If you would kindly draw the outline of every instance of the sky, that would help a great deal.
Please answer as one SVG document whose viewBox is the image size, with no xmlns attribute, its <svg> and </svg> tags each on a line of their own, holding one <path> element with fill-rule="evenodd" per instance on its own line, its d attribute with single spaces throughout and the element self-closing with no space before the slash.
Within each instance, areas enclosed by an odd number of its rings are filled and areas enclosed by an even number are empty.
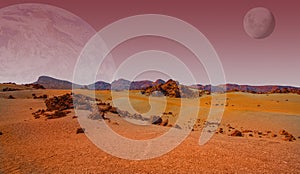
<svg viewBox="0 0 300 174">
<path fill-rule="evenodd" d="M 95 0 L 80 1 L 78 0 L 68 0 L 64 1 L 56 0 L 43 1 L 11 0 L 9 1 L 0 1 L 1 8 L 20 3 L 31 2 L 42 3 L 52 5 L 66 10 L 76 15 L 89 24 L 95 31 L 99 31 L 104 27 L 120 19 L 135 15 L 148 14 L 159 14 L 171 16 L 177 18 L 186 22 L 197 28 L 200 32 L 204 34 L 216 51 L 222 64 L 227 83 L 232 83 L 258 85 L 264 85 L 268 84 L 300 86 L 300 82 L 298 79 L 300 72 L 299 64 L 300 66 L 300 1 L 294 0 L 288 0 L 284 1 L 276 0 L 203 0 L 193 1 L 155 0 L 151 1 L 147 0 L 126 0 L 122 1 L 110 0 L 101 1 Z M 178 56 L 188 67 L 195 75 L 197 83 L 201 83 L 206 84 L 210 82 L 202 64 L 196 61 L 192 54 L 178 43 L 163 38 L 151 37 L 142 37 L 129 40 L 123 43 L 111 52 L 116 67 L 120 66 L 127 57 L 140 51 L 151 50 L 155 49 L 168 52 Z M 263 39 L 255 39 L 248 36 L 243 27 L 243 20 L 246 13 L 254 7 L 264 7 L 270 10 L 273 14 L 275 18 L 275 29 L 271 35 Z M 148 78 L 155 78 L 153 80 L 160 78 L 168 78 L 162 73 L 153 73 L 155 76 L 137 75 L 137 80 Z M 20 75 L 19 79 L 13 79 L 17 82 L 23 82 Z M 58 74 L 43 74 L 50 75 L 60 78 Z M 36 75 L 31 77 L 33 82 L 37 79 Z M 62 79 L 70 80 L 70 77 L 62 77 Z M 186 79 L 182 78 L 178 81 L 183 81 Z M 0 79 L 0 81 L 6 81 L 7 79 Z"/>
</svg>

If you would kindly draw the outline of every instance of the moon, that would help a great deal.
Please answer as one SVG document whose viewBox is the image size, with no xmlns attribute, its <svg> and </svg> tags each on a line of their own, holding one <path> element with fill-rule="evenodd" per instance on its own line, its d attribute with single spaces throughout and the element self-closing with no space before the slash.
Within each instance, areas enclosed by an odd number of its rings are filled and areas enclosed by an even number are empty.
<svg viewBox="0 0 300 174">
<path fill-rule="evenodd" d="M 243 23 L 245 32 L 251 37 L 257 39 L 262 39 L 267 37 L 271 35 L 274 30 L 275 26 L 275 19 L 271 11 L 263 7 L 257 7 L 249 10 L 244 17 L 244 19 Z"/>
</svg>

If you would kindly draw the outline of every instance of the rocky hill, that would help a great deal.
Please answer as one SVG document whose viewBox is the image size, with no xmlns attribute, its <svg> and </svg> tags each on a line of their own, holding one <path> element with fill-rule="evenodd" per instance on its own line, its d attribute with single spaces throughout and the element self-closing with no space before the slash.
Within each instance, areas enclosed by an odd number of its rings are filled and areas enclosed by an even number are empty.
<svg viewBox="0 0 300 174">
<path fill-rule="evenodd" d="M 166 96 L 176 98 L 189 98 L 198 97 L 199 95 L 199 93 L 195 91 L 193 91 L 186 86 L 178 84 L 180 83 L 171 79 L 164 83 L 153 83 L 154 85 L 147 88 L 141 91 L 142 94 L 149 96 Z M 161 80 L 160 82 L 162 82 Z"/>
<path fill-rule="evenodd" d="M 199 85 L 192 85 L 191 87 L 202 91 L 211 92 L 217 92 L 221 93 L 226 92 L 244 92 L 258 94 L 262 94 L 281 93 L 295 93 L 300 94 L 300 88 L 296 87 L 288 86 L 268 85 L 262 86 L 240 85 L 236 84 L 228 84 L 216 86 L 208 85 L 201 85 L 197 84 Z"/>
<path fill-rule="evenodd" d="M 220 85 L 216 86 L 208 85 L 204 85 L 198 84 L 189 86 L 181 85 L 177 82 L 171 79 L 166 82 L 160 79 L 153 82 L 148 80 L 136 81 L 130 82 L 129 80 L 121 79 L 113 81 L 111 84 L 103 81 L 98 81 L 92 84 L 87 85 L 83 85 L 73 84 L 72 82 L 61 80 L 46 76 L 42 76 L 38 78 L 38 80 L 30 85 L 40 85 L 48 89 L 72 89 L 72 84 L 74 88 L 78 88 L 94 90 L 110 90 L 110 89 L 119 91 L 122 90 L 142 90 L 142 93 L 146 95 L 160 96 L 163 95 L 173 97 L 192 97 L 196 96 L 195 91 L 199 91 L 200 94 L 220 93 L 229 92 L 243 92 L 259 94 L 282 93 L 295 93 L 300 94 L 300 87 L 284 86 L 275 85 L 257 86 L 246 85 L 230 84 Z"/>
<path fill-rule="evenodd" d="M 48 89 L 72 89 L 72 85 L 73 85 L 71 82 L 63 80 L 56 79 L 51 77 L 45 76 L 40 76 L 36 82 L 34 82 L 34 84 L 38 84 L 43 86 Z M 74 84 L 76 86 L 78 86 L 78 88 L 81 88 L 82 86 Z"/>
</svg>

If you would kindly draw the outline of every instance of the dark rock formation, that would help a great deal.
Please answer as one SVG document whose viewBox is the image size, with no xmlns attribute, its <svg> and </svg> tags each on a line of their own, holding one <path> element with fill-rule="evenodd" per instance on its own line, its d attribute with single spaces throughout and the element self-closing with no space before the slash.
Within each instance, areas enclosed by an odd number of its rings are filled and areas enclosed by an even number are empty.
<svg viewBox="0 0 300 174">
<path fill-rule="evenodd" d="M 76 133 L 76 134 L 80 134 L 85 132 L 85 129 L 83 128 L 77 128 Z"/>
<path fill-rule="evenodd" d="M 241 131 L 240 133 L 240 131 L 235 129 L 230 135 L 231 136 L 237 136 L 242 137 L 243 135 Z"/>
<path fill-rule="evenodd" d="M 179 84 L 179 83 L 171 79 L 164 83 L 161 81 L 153 83 L 157 85 L 151 86 L 141 91 L 142 94 L 149 96 L 166 96 L 176 98 L 181 98 L 179 97 L 185 98 L 189 98 L 198 97 L 199 95 L 198 93 L 193 91 L 186 86 L 180 85 Z"/>
</svg>

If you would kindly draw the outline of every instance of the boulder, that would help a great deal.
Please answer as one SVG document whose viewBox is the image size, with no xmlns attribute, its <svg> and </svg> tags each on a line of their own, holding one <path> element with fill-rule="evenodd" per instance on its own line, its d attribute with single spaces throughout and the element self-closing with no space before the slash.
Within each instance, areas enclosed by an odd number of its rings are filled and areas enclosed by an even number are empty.
<svg viewBox="0 0 300 174">
<path fill-rule="evenodd" d="M 85 129 L 83 128 L 77 128 L 76 133 L 77 134 L 84 133 L 85 131 Z"/>
<path fill-rule="evenodd" d="M 224 132 L 223 128 L 219 128 L 218 132 L 223 134 Z"/>
<path fill-rule="evenodd" d="M 158 125 L 162 123 L 162 121 L 161 117 L 157 116 L 152 116 L 150 117 L 150 121 L 153 125 L 154 124 Z"/>
<path fill-rule="evenodd" d="M 16 98 L 11 95 L 10 96 L 9 94 L 8 99 L 14 99 Z"/>
</svg>

